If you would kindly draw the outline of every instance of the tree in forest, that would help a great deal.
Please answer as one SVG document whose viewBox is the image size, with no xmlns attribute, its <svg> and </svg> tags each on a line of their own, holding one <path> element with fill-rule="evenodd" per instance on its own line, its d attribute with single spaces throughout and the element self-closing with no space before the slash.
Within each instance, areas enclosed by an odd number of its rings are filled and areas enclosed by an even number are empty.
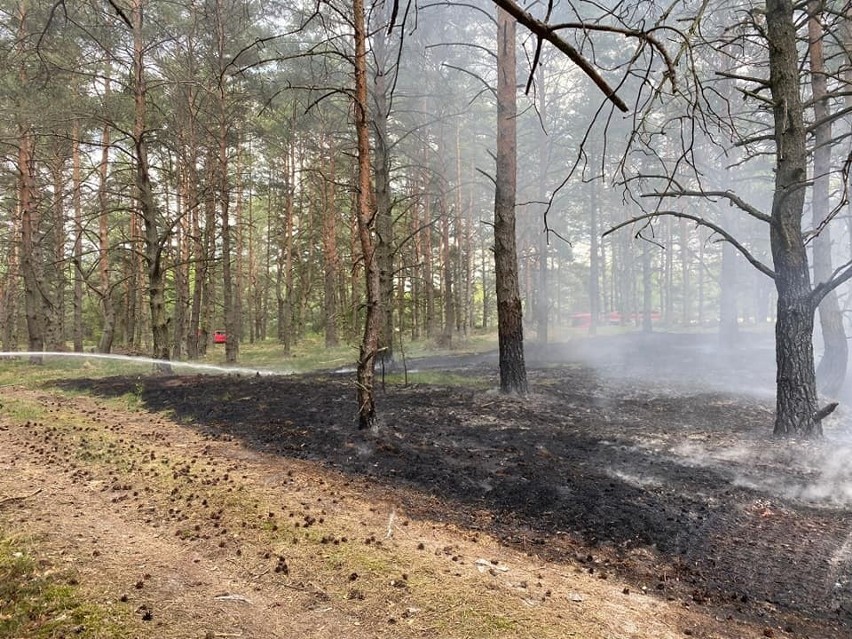
<svg viewBox="0 0 852 639">
<path fill-rule="evenodd" d="M 777 296 L 775 333 L 776 355 L 776 412 L 774 430 L 775 435 L 815 437 L 822 434 L 821 422 L 837 404 L 819 408 L 812 339 L 816 311 L 831 293 L 852 277 L 852 266 L 848 263 L 832 271 L 828 257 L 829 246 L 814 247 L 815 271 L 813 284 L 807 250 L 811 239 L 822 234 L 833 215 L 826 205 L 826 182 L 832 170 L 829 165 L 831 138 L 826 126 L 840 115 L 827 113 L 828 96 L 824 92 L 825 69 L 820 45 L 826 40 L 813 21 L 833 14 L 821 11 L 819 3 L 808 4 L 811 15 L 800 21 L 801 11 L 789 0 L 767 0 L 764 12 L 759 6 L 746 13 L 740 28 L 762 44 L 749 71 L 743 71 L 742 52 L 748 40 L 730 42 L 732 49 L 727 55 L 733 68 L 719 70 L 716 77 L 735 82 L 745 98 L 758 103 L 757 118 L 752 110 L 732 123 L 730 101 L 724 101 L 717 113 L 709 103 L 701 103 L 702 92 L 693 104 L 706 107 L 702 116 L 713 120 L 723 130 L 733 131 L 736 142 L 750 150 L 770 143 L 774 177 L 771 207 L 768 214 L 730 190 L 683 186 L 676 171 L 668 171 L 662 187 L 647 195 L 656 202 L 697 197 L 726 201 L 768 227 L 772 259 L 771 267 L 754 255 L 735 235 L 710 219 L 689 213 L 657 209 L 618 226 L 622 226 L 663 216 L 676 216 L 709 228 L 740 251 L 753 266 L 773 280 Z M 807 87 L 807 75 L 803 70 L 800 52 L 809 52 L 813 91 L 808 106 L 814 110 L 813 123 L 807 123 L 802 95 Z M 803 229 L 807 189 L 811 186 L 808 167 L 812 167 L 814 228 L 807 233 Z M 753 130 L 755 122 L 761 123 L 763 113 L 768 117 L 763 129 Z M 827 349 L 836 334 L 829 330 L 826 336 Z M 743 131 L 736 128 L 743 121 L 752 128 Z M 815 133 L 814 146 L 808 145 L 809 134 Z M 709 38 L 706 24 L 703 38 Z M 687 149 L 682 158 L 690 157 Z"/>
<path fill-rule="evenodd" d="M 366 312 L 363 336 L 360 344 L 356 378 L 359 429 L 374 429 L 377 424 L 374 383 L 375 367 L 382 314 L 378 263 L 376 257 L 376 242 L 374 237 L 375 219 L 375 209 L 371 170 L 371 159 L 369 133 L 369 109 L 367 79 L 367 37 L 365 23 L 365 12 L 363 0 L 353 0 L 354 54 L 354 87 L 353 100 L 355 127 L 357 138 L 357 176 L 356 203 L 357 228 L 364 266 Z"/>
<path fill-rule="evenodd" d="M 825 222 L 832 217 L 830 197 L 831 184 L 832 128 L 833 120 L 828 89 L 828 71 L 824 54 L 826 34 L 822 24 L 824 5 L 820 0 L 812 0 L 807 4 L 808 18 L 808 37 L 811 91 L 813 104 L 813 182 L 811 199 L 812 227 L 819 230 L 813 241 L 813 277 L 818 282 L 824 282 L 832 277 L 831 226 Z M 823 392 L 832 397 L 838 396 L 846 376 L 848 361 L 848 346 L 837 291 L 831 289 L 817 306 L 824 346 L 823 354 L 816 371 L 818 385 Z"/>
<path fill-rule="evenodd" d="M 517 172 L 516 120 L 517 116 L 516 43 L 516 21 L 504 10 L 498 8 L 497 85 L 497 134 L 494 221 L 494 248 L 498 321 L 499 365 L 502 392 L 526 393 L 528 389 L 523 346 L 523 321 L 518 276 L 515 215 Z"/>
<path fill-rule="evenodd" d="M 111 7 L 131 36 L 130 91 L 133 104 L 133 120 L 131 134 L 132 145 L 134 194 L 137 206 L 136 210 L 143 226 L 142 238 L 146 275 L 152 337 L 152 357 L 157 360 L 156 369 L 162 372 L 171 372 L 170 359 L 169 324 L 165 297 L 166 281 L 165 244 L 168 238 L 168 229 L 161 229 L 161 214 L 154 191 L 149 153 L 148 140 L 152 133 L 148 122 L 148 87 L 146 74 L 145 9 L 147 0 L 132 0 L 125 9 L 110 1 Z"/>
</svg>

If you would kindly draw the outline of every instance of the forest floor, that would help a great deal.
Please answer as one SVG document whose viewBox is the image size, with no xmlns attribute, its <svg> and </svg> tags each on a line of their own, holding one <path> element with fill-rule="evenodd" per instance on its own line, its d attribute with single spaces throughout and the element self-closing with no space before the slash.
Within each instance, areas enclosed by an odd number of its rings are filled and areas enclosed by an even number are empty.
<svg viewBox="0 0 852 639">
<path fill-rule="evenodd" d="M 0 402 L 0 583 L 4 577 L 3 553 L 32 558 L 32 573 L 70 586 L 98 614 L 16 610 L 16 594 L 0 588 L 0 637 L 103 637 L 214 638 L 511 637 L 610 639 L 801 637 L 852 637 L 852 413 L 843 407 L 827 421 L 825 443 L 772 440 L 772 349 L 767 337 L 747 336 L 735 351 L 722 352 L 708 335 L 629 334 L 527 349 L 532 394 L 524 399 L 496 394 L 496 356 L 492 353 L 408 361 L 408 386 L 395 369 L 377 400 L 383 423 L 378 434 L 356 431 L 351 373 L 281 376 L 127 376 L 4 385 Z"/>
</svg>

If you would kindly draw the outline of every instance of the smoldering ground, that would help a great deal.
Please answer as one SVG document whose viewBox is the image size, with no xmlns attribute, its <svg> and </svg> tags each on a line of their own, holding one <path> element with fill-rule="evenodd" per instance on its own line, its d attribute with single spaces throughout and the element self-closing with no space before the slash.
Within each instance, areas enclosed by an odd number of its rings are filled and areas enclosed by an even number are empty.
<svg viewBox="0 0 852 639">
<path fill-rule="evenodd" d="M 587 566 L 590 570 L 619 573 L 640 590 L 720 609 L 724 614 L 755 616 L 809 628 L 809 637 L 840 636 L 852 628 L 852 589 L 847 588 L 852 524 L 848 468 L 844 465 L 845 408 L 833 416 L 825 444 L 772 440 L 773 415 L 771 341 L 759 335 L 729 353 L 716 349 L 715 336 L 661 334 L 590 338 L 528 351 L 532 395 L 523 399 L 495 394 L 495 354 L 421 359 L 408 363 L 411 369 L 429 370 L 431 382 L 444 370 L 452 374 L 452 384 L 420 383 L 413 373 L 407 387 L 390 382 L 378 398 L 384 428 L 378 436 L 356 432 L 351 378 L 341 375 L 229 378 L 201 377 L 115 378 L 69 382 L 65 385 L 107 395 L 138 394 L 147 410 L 171 412 L 178 420 L 213 437 L 236 438 L 252 450 L 310 460 L 350 476 L 365 491 L 377 490 L 408 513 L 491 534 L 544 558 Z"/>
</svg>

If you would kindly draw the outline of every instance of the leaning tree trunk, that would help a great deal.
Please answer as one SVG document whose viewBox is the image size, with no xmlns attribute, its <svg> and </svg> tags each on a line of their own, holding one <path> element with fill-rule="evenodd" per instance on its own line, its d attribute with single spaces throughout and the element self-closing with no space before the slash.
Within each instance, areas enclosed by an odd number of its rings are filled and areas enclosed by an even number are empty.
<svg viewBox="0 0 852 639">
<path fill-rule="evenodd" d="M 806 132 L 799 90 L 799 76 L 796 34 L 791 0 L 767 0 L 766 9 L 767 36 L 769 41 L 770 85 L 773 101 L 776 149 L 776 169 L 770 228 L 770 242 L 774 262 L 777 297 L 776 344 L 777 384 L 775 434 L 786 436 L 819 436 L 823 433 L 817 417 L 817 398 L 812 339 L 815 308 L 812 302 L 809 266 L 801 227 L 807 177 Z"/>
<path fill-rule="evenodd" d="M 498 39 L 497 136 L 494 245 L 498 325 L 499 361 L 501 392 L 527 393 L 528 386 L 524 359 L 522 309 L 519 286 L 515 223 L 516 183 L 517 174 L 516 121 L 517 110 L 516 95 L 516 22 L 508 13 L 498 8 Z"/>
<path fill-rule="evenodd" d="M 362 251 L 366 288 L 366 312 L 364 332 L 360 345 L 357 372 L 357 394 L 359 429 L 373 429 L 378 425 L 375 405 L 374 380 L 375 366 L 382 315 L 381 310 L 379 272 L 373 235 L 375 221 L 370 170 L 371 166 L 369 138 L 366 66 L 366 38 L 363 0 L 353 0 L 355 48 L 355 78 L 354 113 L 358 152 L 357 221 L 358 234 Z"/>
<path fill-rule="evenodd" d="M 816 123 L 814 131 L 812 209 L 813 227 L 821 230 L 813 242 L 813 266 L 815 283 L 824 282 L 832 277 L 831 238 L 829 225 L 825 223 L 830 214 L 830 173 L 832 139 L 822 41 L 824 34 L 819 18 L 821 3 L 811 0 L 809 7 L 810 15 L 808 25 L 812 91 L 814 99 L 814 119 Z M 836 289 L 827 294 L 818 307 L 824 350 L 816 372 L 820 388 L 826 395 L 837 396 L 845 380 L 848 356 L 848 347 Z"/>
</svg>

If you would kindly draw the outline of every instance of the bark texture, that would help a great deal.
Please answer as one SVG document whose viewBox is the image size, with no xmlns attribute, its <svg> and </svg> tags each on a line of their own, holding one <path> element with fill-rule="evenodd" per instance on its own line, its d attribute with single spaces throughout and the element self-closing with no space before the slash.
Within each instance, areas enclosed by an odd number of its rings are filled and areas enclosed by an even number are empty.
<svg viewBox="0 0 852 639">
<path fill-rule="evenodd" d="M 364 330 L 359 349 L 359 359 L 357 369 L 357 392 L 359 429 L 375 429 L 377 425 L 374 385 L 375 362 L 381 325 L 381 309 L 379 267 L 376 258 L 374 227 L 375 222 L 371 175 L 370 143 L 369 139 L 365 20 L 363 0 L 353 0 L 355 44 L 355 79 L 354 112 L 358 154 L 358 181 L 356 209 L 358 235 L 364 264 L 366 296 L 366 310 Z"/>
<path fill-rule="evenodd" d="M 516 202 L 517 160 L 516 124 L 517 106 L 516 53 L 515 48 L 516 21 L 502 9 L 498 9 L 498 15 L 497 160 L 494 225 L 495 247 L 494 245 L 498 327 L 500 382 L 501 392 L 526 394 L 528 386 L 524 357 L 522 309 L 518 277 L 515 206 Z"/>
<path fill-rule="evenodd" d="M 815 283 L 824 282 L 830 279 L 833 271 L 831 251 L 832 242 L 830 225 L 824 223 L 831 213 L 830 194 L 830 178 L 832 143 L 832 123 L 830 118 L 823 46 L 824 31 L 820 22 L 821 2 L 813 0 L 808 5 L 810 16 L 808 21 L 809 53 L 815 127 L 814 133 L 812 206 L 813 229 L 822 229 L 813 242 L 813 273 Z M 820 325 L 824 345 L 823 354 L 816 371 L 819 389 L 828 396 L 837 397 L 845 380 L 848 357 L 848 348 L 839 301 L 836 290 L 831 290 L 818 306 Z"/>
<path fill-rule="evenodd" d="M 147 147 L 146 111 L 147 89 L 144 72 L 143 11 L 143 0 L 134 0 L 131 14 L 133 37 L 133 74 L 134 122 L 133 136 L 135 161 L 134 171 L 138 205 L 144 228 L 145 259 L 148 279 L 148 293 L 152 338 L 152 357 L 158 361 L 155 367 L 159 372 L 171 373 L 168 322 L 165 301 L 165 275 L 162 256 L 162 246 L 158 224 L 158 214 L 151 181 Z"/>
<path fill-rule="evenodd" d="M 811 287 L 809 266 L 801 229 L 807 177 L 806 133 L 799 89 L 799 70 L 792 0 L 766 0 L 767 39 L 769 47 L 770 73 L 776 147 L 776 169 L 770 228 L 770 240 L 775 270 L 775 283 L 777 294 L 776 344 L 777 384 L 775 434 L 785 436 L 821 436 L 821 424 L 814 417 L 818 409 L 812 338 L 815 309 L 811 301 Z"/>
</svg>

